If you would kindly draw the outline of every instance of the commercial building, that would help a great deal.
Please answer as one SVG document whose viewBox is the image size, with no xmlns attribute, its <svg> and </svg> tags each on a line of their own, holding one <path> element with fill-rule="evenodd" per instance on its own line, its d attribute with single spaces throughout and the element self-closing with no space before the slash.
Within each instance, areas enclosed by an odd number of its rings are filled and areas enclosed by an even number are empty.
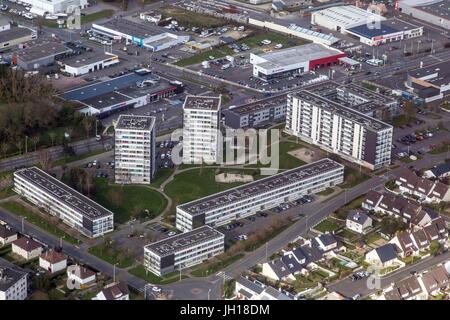
<svg viewBox="0 0 450 320">
<path fill-rule="evenodd" d="M 318 146 L 326 151 L 338 154 L 345 159 L 374 170 L 390 164 L 391 158 L 391 150 L 393 130 L 392 126 L 339 103 L 334 102 L 318 94 L 304 90 L 288 95 L 288 101 L 285 131 L 307 142 Z"/>
<path fill-rule="evenodd" d="M 65 59 L 59 62 L 63 66 L 61 71 L 71 76 L 79 76 L 100 70 L 111 66 L 119 63 L 119 57 L 116 55 L 108 53 L 100 53 L 91 51 Z"/>
<path fill-rule="evenodd" d="M 103 235 L 113 230 L 113 213 L 95 202 L 66 185 L 57 179 L 36 167 L 32 167 L 18 170 L 14 172 L 14 191 L 46 212 L 61 219 L 65 223 L 88 237 L 93 238 Z"/>
<path fill-rule="evenodd" d="M 250 62 L 253 66 L 253 76 L 257 77 L 263 80 L 268 80 L 276 78 L 283 77 L 295 74 L 302 74 L 320 68 L 330 66 L 339 62 L 339 58 L 345 57 L 346 54 L 336 49 L 317 43 L 313 43 L 261 54 L 250 53 Z"/>
<path fill-rule="evenodd" d="M 123 39 L 127 43 L 133 43 L 155 52 L 170 48 L 184 43 L 190 40 L 190 35 L 180 35 L 168 32 L 166 31 L 168 30 L 154 25 L 138 23 L 122 18 L 116 18 L 102 24 L 93 24 L 92 27 L 94 34 L 99 34 L 110 39 L 122 41 Z"/>
<path fill-rule="evenodd" d="M 233 129 L 246 128 L 253 128 L 273 122 L 282 122 L 285 118 L 286 112 L 287 98 L 285 94 L 283 94 L 256 101 L 239 106 L 232 106 L 228 109 L 222 111 L 222 113 L 225 118 L 225 125 Z"/>
<path fill-rule="evenodd" d="M 382 16 L 357 7 L 352 5 L 345 6 L 336 6 L 317 11 L 311 12 L 311 24 L 323 27 L 334 31 L 338 31 L 345 34 L 347 30 L 352 27 L 367 24 L 378 23 L 387 19 Z"/>
<path fill-rule="evenodd" d="M 226 224 L 236 219 L 240 219 L 262 210 L 266 210 L 285 202 L 293 201 L 305 195 L 315 193 L 343 182 L 344 174 L 344 166 L 329 159 L 323 159 L 318 161 L 237 187 L 177 206 L 176 211 L 176 228 L 183 231 L 189 231 L 204 225 L 217 226 Z"/>
<path fill-rule="evenodd" d="M 424 99 L 426 103 L 441 99 L 450 94 L 450 69 L 447 62 L 443 62 L 431 66 L 409 71 L 408 73 L 406 85 L 416 93 L 419 97 Z"/>
<path fill-rule="evenodd" d="M 30 12 L 38 15 L 43 16 L 48 13 L 50 14 L 63 13 L 67 13 L 67 9 L 72 6 L 79 7 L 77 8 L 83 9 L 88 6 L 88 0 L 22 0 L 21 2 L 32 6 Z"/>
<path fill-rule="evenodd" d="M 0 16 L 0 52 L 13 48 L 19 45 L 37 38 L 37 34 L 35 30 L 21 26 L 11 26 L 9 20 Z"/>
<path fill-rule="evenodd" d="M 117 112 L 140 107 L 171 96 L 175 94 L 180 93 L 185 89 L 181 82 L 170 82 L 152 74 L 148 69 L 140 69 L 122 76 L 86 85 L 76 89 L 70 90 L 61 95 L 64 100 L 79 102 L 81 106 L 79 111 L 89 115 L 95 115 L 100 118 L 106 117 Z"/>
<path fill-rule="evenodd" d="M 0 260 L 0 301 L 9 300 L 25 300 L 27 297 L 28 288 L 27 275 L 25 271 L 18 270 L 18 268 L 7 265 Z"/>
<path fill-rule="evenodd" d="M 346 33 L 355 37 L 361 42 L 370 46 L 376 46 L 392 42 L 423 36 L 423 26 L 418 26 L 408 22 L 394 18 L 394 19 L 382 21 L 376 25 L 372 25 L 365 23 L 355 26 L 347 28 Z"/>
<path fill-rule="evenodd" d="M 52 65 L 55 61 L 55 59 L 71 51 L 71 50 L 65 47 L 62 43 L 56 42 L 45 42 L 32 46 L 28 47 L 18 52 L 17 57 L 17 65 L 24 70 L 35 70 L 45 66 Z"/>
<path fill-rule="evenodd" d="M 400 12 L 404 14 L 426 22 L 430 23 L 448 30 L 450 29 L 450 17 L 449 13 L 450 9 L 450 0 L 403 0 L 399 2 L 399 8 Z"/>
<path fill-rule="evenodd" d="M 156 166 L 155 161 L 155 139 L 156 141 L 155 117 L 127 115 L 119 115 L 115 129 L 115 182 L 123 184 L 150 184 L 153 180 L 155 173 Z"/>
<path fill-rule="evenodd" d="M 212 97 L 206 96 L 198 96 L 188 95 L 185 100 L 183 107 L 183 163 L 200 163 L 204 162 L 208 164 L 218 163 L 222 155 L 220 127 L 219 126 L 221 101 L 221 96 Z"/>
<path fill-rule="evenodd" d="M 144 247 L 144 265 L 147 270 L 159 276 L 166 274 L 178 269 L 179 270 L 193 266 L 211 258 L 224 252 L 224 247 L 225 235 L 208 226 L 203 226 L 195 230 L 174 236 L 151 244 Z"/>
</svg>

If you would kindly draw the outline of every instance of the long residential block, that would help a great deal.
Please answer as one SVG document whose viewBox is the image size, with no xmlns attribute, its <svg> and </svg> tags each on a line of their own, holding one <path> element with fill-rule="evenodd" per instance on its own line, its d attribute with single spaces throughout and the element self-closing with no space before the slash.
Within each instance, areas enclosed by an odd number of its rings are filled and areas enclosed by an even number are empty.
<svg viewBox="0 0 450 320">
<path fill-rule="evenodd" d="M 46 212 L 61 219 L 65 223 L 88 237 L 95 238 L 113 230 L 113 213 L 90 199 L 71 188 L 45 172 L 36 167 L 32 167 L 19 170 L 14 173 L 14 191 Z"/>
<path fill-rule="evenodd" d="M 392 126 L 362 113 L 340 103 L 335 102 L 306 90 L 288 95 L 288 101 L 285 131 L 309 143 L 316 145 L 329 152 L 335 153 L 345 159 L 374 170 L 390 164 L 393 130 Z"/>
<path fill-rule="evenodd" d="M 344 176 L 344 166 L 332 160 L 326 158 L 315 162 L 237 187 L 177 206 L 176 213 L 176 227 L 184 232 L 193 230 L 204 225 L 217 226 L 223 225 L 235 220 L 254 214 L 259 211 L 269 209 L 282 203 L 295 200 L 305 195 L 315 193 L 343 182 Z"/>
<path fill-rule="evenodd" d="M 225 236 L 220 232 L 208 226 L 204 226 L 195 230 L 186 233 L 180 234 L 174 236 L 151 244 L 144 247 L 144 265 L 146 269 L 159 276 L 166 274 L 177 269 L 183 269 L 200 263 L 224 252 L 224 244 Z"/>
</svg>

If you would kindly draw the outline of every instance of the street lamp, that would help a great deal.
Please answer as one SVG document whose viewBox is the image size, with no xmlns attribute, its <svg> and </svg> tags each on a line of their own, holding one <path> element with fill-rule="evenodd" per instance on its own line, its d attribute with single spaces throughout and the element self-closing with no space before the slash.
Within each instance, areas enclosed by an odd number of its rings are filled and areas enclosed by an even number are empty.
<svg viewBox="0 0 450 320">
<path fill-rule="evenodd" d="M 24 235 L 24 219 L 26 219 L 26 217 L 22 217 L 21 224 L 22 235 L 23 233 Z"/>
<path fill-rule="evenodd" d="M 208 289 L 208 302 L 210 299 L 210 295 L 211 289 Z"/>
<path fill-rule="evenodd" d="M 113 266 L 113 283 L 115 283 L 116 273 L 116 265 L 119 263 L 115 263 Z"/>
</svg>

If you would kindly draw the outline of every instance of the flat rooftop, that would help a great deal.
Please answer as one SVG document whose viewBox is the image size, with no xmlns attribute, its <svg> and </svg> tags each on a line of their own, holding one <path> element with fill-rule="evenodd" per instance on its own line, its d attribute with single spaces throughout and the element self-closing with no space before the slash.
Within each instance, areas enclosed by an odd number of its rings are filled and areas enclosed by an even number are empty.
<svg viewBox="0 0 450 320">
<path fill-rule="evenodd" d="M 114 91 L 106 93 L 80 101 L 84 105 L 92 107 L 98 110 L 102 110 L 103 109 L 117 104 L 124 103 L 132 99 L 131 98 L 131 97 Z"/>
<path fill-rule="evenodd" d="M 347 84 L 339 87 L 337 90 L 341 90 L 345 92 L 348 92 L 354 95 L 366 100 L 367 101 L 373 101 L 378 103 L 379 104 L 385 104 L 394 103 L 395 99 L 389 97 L 384 95 L 357 85 L 352 83 L 351 84 Z"/>
<path fill-rule="evenodd" d="M 80 67 L 84 66 L 101 61 L 102 61 L 113 58 L 114 57 L 118 58 L 118 56 L 117 55 L 113 55 L 101 52 L 102 53 L 96 52 L 91 51 L 89 52 L 85 52 L 80 55 L 76 55 L 65 59 L 62 59 L 61 62 L 69 66 L 76 67 Z"/>
<path fill-rule="evenodd" d="M 20 268 L 15 266 L 13 267 L 8 264 L 4 263 L 2 258 L 2 260 L 0 260 L 0 291 L 6 291 L 12 286 L 25 276 L 28 274 L 24 271 L 19 271 L 18 268 Z"/>
<path fill-rule="evenodd" d="M 53 57 L 70 51 L 70 49 L 66 48 L 63 44 L 56 42 L 46 42 L 30 47 L 26 48 L 18 52 L 18 57 L 23 61 L 33 61 L 49 57 Z"/>
<path fill-rule="evenodd" d="M 282 106 L 287 104 L 287 97 L 286 93 L 281 95 L 273 96 L 265 99 L 259 100 L 246 104 L 227 109 L 223 111 L 231 112 L 241 116 L 254 113 L 271 107 Z"/>
<path fill-rule="evenodd" d="M 133 36 L 137 38 L 144 39 L 157 35 L 164 33 L 167 33 L 167 29 L 162 28 L 148 23 L 145 24 L 132 21 L 122 18 L 116 18 L 118 19 L 113 19 L 99 25 L 108 29 L 125 34 L 129 36 Z"/>
<path fill-rule="evenodd" d="M 376 17 L 377 19 L 384 20 L 385 18 L 376 14 L 368 12 L 368 11 L 357 7 L 352 5 L 347 5 L 343 6 L 336 6 L 313 12 L 312 15 L 318 15 L 326 17 L 329 20 L 335 23 L 344 27 L 358 24 L 362 22 L 371 21 L 372 17 Z"/>
<path fill-rule="evenodd" d="M 29 36 L 33 34 L 33 31 L 29 29 L 20 27 L 11 26 L 11 28 L 7 30 L 3 31 L 0 32 L 0 43 L 3 43 Z"/>
<path fill-rule="evenodd" d="M 192 246 L 201 243 L 209 241 L 213 239 L 219 238 L 224 236 L 222 233 L 208 226 L 203 226 L 190 231 L 185 233 L 179 234 L 174 236 L 145 246 L 145 250 L 146 249 L 156 254 L 161 257 L 166 256 L 173 254 L 178 251 Z"/>
<path fill-rule="evenodd" d="M 392 126 L 381 121 L 366 115 L 363 113 L 355 110 L 340 103 L 332 101 L 312 92 L 305 90 L 303 90 L 292 94 L 292 96 L 314 105 L 319 106 L 331 113 L 336 114 L 344 118 L 357 123 L 361 125 L 368 130 L 379 131 L 385 129 L 393 127 Z"/>
<path fill-rule="evenodd" d="M 71 188 L 57 179 L 36 167 L 32 167 L 16 171 L 14 175 L 22 178 L 29 182 L 38 188 L 51 195 L 89 219 L 95 219 L 107 216 L 113 215 L 113 213 L 90 199 Z"/>
<path fill-rule="evenodd" d="M 120 115 L 117 121 L 116 127 L 116 131 L 117 129 L 132 130 L 138 130 L 147 131 L 151 130 L 154 126 L 155 122 L 155 117 L 149 116 L 126 115 Z"/>
<path fill-rule="evenodd" d="M 326 172 L 345 167 L 331 159 L 325 158 L 312 163 L 308 164 L 274 175 L 240 186 L 206 197 L 183 204 L 177 207 L 193 216 L 199 215 L 207 211 L 224 206 L 232 202 L 239 201 L 249 198 L 253 198 L 262 193 L 288 185 L 298 181 L 318 176 Z"/>
<path fill-rule="evenodd" d="M 183 109 L 187 109 L 208 110 L 212 110 L 212 111 L 221 109 L 220 108 L 221 103 L 221 99 L 220 96 L 215 97 L 207 96 L 201 96 L 187 95 L 183 107 Z"/>
<path fill-rule="evenodd" d="M 432 1 L 417 0 L 415 1 L 409 1 L 405 4 L 407 4 L 423 11 L 442 18 L 445 19 L 450 20 L 450 0 Z"/>
<path fill-rule="evenodd" d="M 256 55 L 259 57 L 266 60 L 266 62 L 258 63 L 257 65 L 266 69 L 284 67 L 303 62 L 308 61 L 324 58 L 341 54 L 342 52 L 336 49 L 329 48 L 323 45 L 316 43 L 311 43 L 275 51 Z"/>
<path fill-rule="evenodd" d="M 403 31 L 413 30 L 419 28 L 418 26 L 402 21 L 398 19 L 390 19 L 392 20 L 387 20 L 379 22 L 380 27 L 364 23 L 358 26 L 351 27 L 346 29 L 347 31 L 369 39 L 380 36 L 384 36 Z"/>
<path fill-rule="evenodd" d="M 450 83 L 450 69 L 448 66 L 448 62 L 443 62 L 434 65 L 409 71 L 409 76 L 420 79 L 437 73 L 436 77 L 425 80 L 425 81 L 439 86 L 444 85 Z"/>
</svg>

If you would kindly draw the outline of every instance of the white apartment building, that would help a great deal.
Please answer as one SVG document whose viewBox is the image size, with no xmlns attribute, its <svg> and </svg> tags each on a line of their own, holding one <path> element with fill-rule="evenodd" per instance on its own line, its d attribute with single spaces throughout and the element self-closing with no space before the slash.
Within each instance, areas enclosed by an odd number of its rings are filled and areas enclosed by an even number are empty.
<svg viewBox="0 0 450 320">
<path fill-rule="evenodd" d="M 115 182 L 122 184 L 150 184 L 153 180 L 155 172 L 155 142 L 156 136 L 155 117 L 129 115 L 119 115 L 115 129 Z"/>
<path fill-rule="evenodd" d="M 4 265 L 0 265 L 0 301 L 5 300 L 25 300 L 27 297 L 27 273 L 16 270 Z"/>
<path fill-rule="evenodd" d="M 190 231 L 204 225 L 217 226 L 224 225 L 235 219 L 239 219 L 276 206 L 282 203 L 293 201 L 305 195 L 315 193 L 343 182 L 344 176 L 344 166 L 332 160 L 326 158 L 291 170 L 262 179 L 196 200 L 177 206 L 176 211 L 176 228 L 184 232 Z"/>
<path fill-rule="evenodd" d="M 374 170 L 390 164 L 391 160 L 391 150 L 393 130 L 392 126 L 341 104 L 334 102 L 314 93 L 305 90 L 288 95 L 288 102 L 285 132 L 294 135 L 307 142 L 316 145 L 329 152 L 335 153 L 347 160 L 368 168 Z"/>
<path fill-rule="evenodd" d="M 19 170 L 14 172 L 14 191 L 46 212 L 61 219 L 65 223 L 88 237 L 93 238 L 100 236 L 113 230 L 113 213 L 80 193 L 71 188 L 47 173 L 36 167 L 32 167 Z"/>
<path fill-rule="evenodd" d="M 224 246 L 225 236 L 220 232 L 208 226 L 204 226 L 186 233 L 176 235 L 172 237 L 153 243 L 144 247 L 144 265 L 147 270 L 159 276 L 166 274 L 178 269 L 178 270 L 193 266 L 224 252 Z"/>
<path fill-rule="evenodd" d="M 190 95 L 186 97 L 183 107 L 183 163 L 196 164 L 200 164 L 204 162 L 208 164 L 213 164 L 219 162 L 222 154 L 221 141 L 219 129 L 220 110 L 221 102 L 221 96 L 216 97 L 198 96 Z"/>
</svg>

